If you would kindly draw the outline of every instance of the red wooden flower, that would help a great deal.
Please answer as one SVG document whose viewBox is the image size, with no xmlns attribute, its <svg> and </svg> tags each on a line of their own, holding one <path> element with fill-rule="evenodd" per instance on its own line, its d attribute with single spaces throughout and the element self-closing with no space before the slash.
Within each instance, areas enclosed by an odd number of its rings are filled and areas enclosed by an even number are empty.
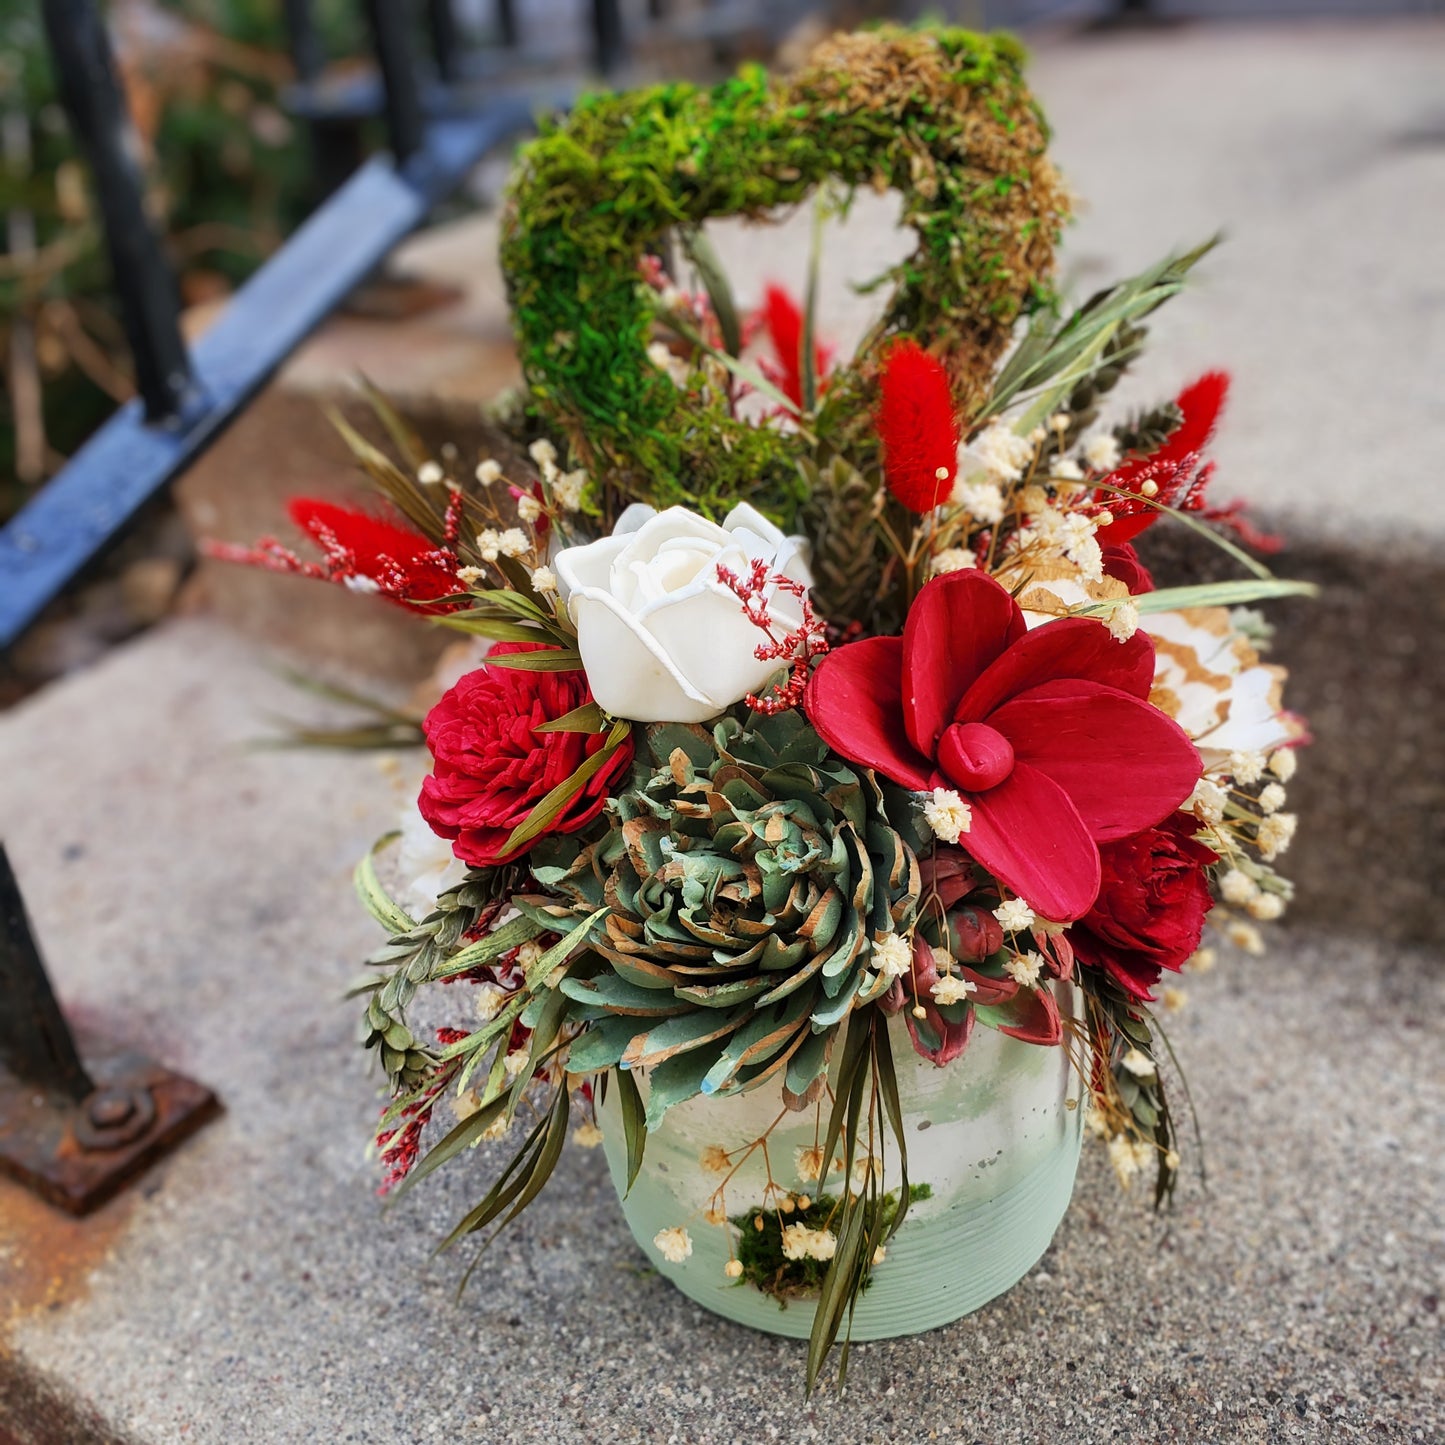
<svg viewBox="0 0 1445 1445">
<path fill-rule="evenodd" d="M 1182 728 L 1146 701 L 1154 674 L 1154 645 L 1142 630 L 1121 644 L 1095 619 L 1065 618 L 1028 631 L 1018 606 L 1002 586 L 981 571 L 959 571 L 937 578 L 922 589 L 910 610 L 902 637 L 869 638 L 837 648 L 819 664 L 804 699 L 808 716 L 830 748 L 912 790 L 953 789 L 971 805 L 971 822 L 959 845 L 1046 919 L 1077 919 L 1092 906 L 1101 882 L 1098 842 L 1124 838 L 1156 824 L 1182 804 L 1201 775 L 1200 757 Z"/>
<path fill-rule="evenodd" d="M 1103 882 L 1094 904 L 1067 935 L 1080 961 L 1103 969 L 1134 998 L 1152 1002 L 1151 990 L 1165 967 L 1177 972 L 1199 945 L 1207 912 L 1213 905 L 1206 869 L 1218 860 L 1216 853 L 1195 839 L 1196 821 L 1188 815 L 1176 814 L 1140 834 L 1106 845 L 1102 850 Z"/>
<path fill-rule="evenodd" d="M 437 835 L 452 841 L 454 856 L 474 867 L 490 867 L 526 852 L 531 843 L 509 853 L 505 847 L 514 829 L 528 818 L 533 808 L 570 777 L 584 761 L 605 746 L 605 734 L 538 730 L 592 700 L 585 675 L 580 669 L 553 673 L 485 665 L 464 677 L 442 697 L 425 719 L 424 730 L 433 759 L 433 773 L 424 780 L 417 808 Z M 605 807 L 612 785 L 630 769 L 634 746 L 629 736 L 614 756 L 566 801 L 545 833 L 571 833 L 589 825 Z M 491 656 L 539 650 L 535 644 L 498 643 Z"/>
</svg>

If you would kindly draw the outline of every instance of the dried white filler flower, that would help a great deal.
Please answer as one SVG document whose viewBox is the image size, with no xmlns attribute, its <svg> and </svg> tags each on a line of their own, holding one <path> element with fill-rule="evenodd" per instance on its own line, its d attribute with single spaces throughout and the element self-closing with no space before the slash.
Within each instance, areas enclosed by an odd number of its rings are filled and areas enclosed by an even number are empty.
<svg viewBox="0 0 1445 1445">
<path fill-rule="evenodd" d="M 1156 1076 L 1157 1070 L 1154 1060 L 1141 1050 L 1132 1046 L 1121 1058 L 1121 1065 L 1131 1074 L 1139 1078 L 1148 1079 Z"/>
<path fill-rule="evenodd" d="M 1272 893 L 1261 893 L 1250 901 L 1247 908 L 1252 918 L 1261 921 L 1274 921 L 1281 917 L 1285 910 L 1285 903 L 1280 895 Z"/>
<path fill-rule="evenodd" d="M 874 966 L 882 977 L 892 979 L 909 974 L 911 967 L 912 949 L 907 939 L 896 933 L 889 933 L 874 941 L 872 953 Z"/>
<path fill-rule="evenodd" d="M 1257 831 L 1257 843 L 1262 857 L 1268 862 L 1287 850 L 1294 836 L 1298 822 L 1297 815 L 1280 812 L 1265 817 L 1260 821 Z"/>
<path fill-rule="evenodd" d="M 952 572 L 977 568 L 977 563 L 973 552 L 965 548 L 946 548 L 934 554 L 930 566 L 933 575 L 941 575 Z"/>
<path fill-rule="evenodd" d="M 1247 786 L 1259 781 L 1264 774 L 1267 764 L 1264 755 L 1256 751 L 1236 751 L 1229 754 L 1228 770 L 1239 784 Z"/>
<path fill-rule="evenodd" d="M 956 791 L 936 787 L 923 808 L 923 817 L 933 834 L 943 842 L 954 843 L 971 828 L 971 808 Z"/>
<path fill-rule="evenodd" d="M 1034 910 L 1021 897 L 1004 900 L 992 913 L 1006 932 L 1022 932 L 1032 928 L 1035 921 Z"/>
<path fill-rule="evenodd" d="M 1086 463 L 1093 470 L 1106 473 L 1112 471 L 1118 466 L 1120 459 L 1120 449 L 1118 441 L 1111 433 L 1104 432 L 1095 434 L 1084 442 L 1082 452 Z"/>
<path fill-rule="evenodd" d="M 1032 988 L 1037 985 L 1044 963 L 1042 956 L 1033 950 L 1020 955 L 1014 955 L 1005 962 L 1005 970 L 1019 985 Z"/>
<path fill-rule="evenodd" d="M 1111 636 L 1120 643 L 1130 640 L 1138 630 L 1140 623 L 1140 616 L 1138 608 L 1132 601 L 1124 601 L 1114 608 L 1107 617 L 1106 623 Z"/>
<path fill-rule="evenodd" d="M 681 1264 L 691 1256 L 693 1247 L 689 1232 L 683 1227 L 662 1228 L 654 1237 L 653 1243 L 667 1263 Z"/>
<path fill-rule="evenodd" d="M 795 1166 L 798 1178 L 804 1182 L 819 1182 L 823 1175 L 824 1157 L 821 1147 L 799 1148 L 795 1154 Z"/>
<path fill-rule="evenodd" d="M 934 983 L 929 992 L 937 1003 L 945 1006 L 964 1001 L 968 995 L 977 991 L 977 985 L 972 982 L 957 975 L 945 974 Z"/>
<path fill-rule="evenodd" d="M 1220 878 L 1220 894 L 1225 902 L 1235 905 L 1246 905 L 1260 892 L 1255 881 L 1242 871 L 1236 868 L 1232 868 Z"/>
<path fill-rule="evenodd" d="M 564 473 L 561 473 L 552 480 L 552 495 L 558 506 L 569 512 L 576 512 L 581 508 L 583 494 L 588 477 L 584 470 L 578 469 Z"/>
</svg>

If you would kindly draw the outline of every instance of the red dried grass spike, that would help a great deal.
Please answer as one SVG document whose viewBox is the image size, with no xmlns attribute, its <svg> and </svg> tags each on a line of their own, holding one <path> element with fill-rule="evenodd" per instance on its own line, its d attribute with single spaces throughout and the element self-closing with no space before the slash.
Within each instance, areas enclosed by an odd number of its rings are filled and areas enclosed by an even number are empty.
<svg viewBox="0 0 1445 1445">
<path fill-rule="evenodd" d="M 292 498 L 288 505 L 289 516 L 325 552 L 333 580 L 361 577 L 377 583 L 380 592 L 423 611 L 442 610 L 426 606 L 457 591 L 456 559 L 418 532 L 379 517 L 312 498 Z"/>
<path fill-rule="evenodd" d="M 1179 460 L 1190 453 L 1202 453 L 1213 435 L 1228 395 L 1230 376 L 1222 370 L 1204 374 L 1178 394 L 1176 402 L 1184 418 L 1154 455 L 1153 460 Z"/>
<path fill-rule="evenodd" d="M 795 406 L 801 408 L 803 404 L 802 370 L 804 317 L 802 310 L 788 291 L 777 284 L 769 284 L 765 292 L 762 319 L 776 356 L 776 363 L 766 368 L 767 373 Z M 823 379 L 831 357 L 831 349 L 814 340 L 814 374 L 821 392 Z"/>
<path fill-rule="evenodd" d="M 880 381 L 880 398 L 874 419 L 883 447 L 885 480 L 890 491 L 905 506 L 921 515 L 942 503 L 950 494 L 956 469 L 959 431 L 949 379 L 942 364 L 911 339 L 896 343 L 884 358 Z"/>
</svg>

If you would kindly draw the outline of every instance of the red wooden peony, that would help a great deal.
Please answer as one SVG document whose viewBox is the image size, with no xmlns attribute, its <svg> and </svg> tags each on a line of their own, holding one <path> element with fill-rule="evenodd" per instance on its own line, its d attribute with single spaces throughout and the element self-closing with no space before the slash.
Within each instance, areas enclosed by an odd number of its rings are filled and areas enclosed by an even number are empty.
<svg viewBox="0 0 1445 1445">
<path fill-rule="evenodd" d="M 1152 988 L 1166 968 L 1177 972 L 1200 944 L 1206 914 L 1213 905 L 1206 868 L 1219 860 L 1216 854 L 1193 837 L 1199 825 L 1192 817 L 1177 813 L 1153 828 L 1101 848 L 1102 885 L 1093 906 L 1067 933 L 1078 960 L 1103 969 L 1136 999 L 1152 1001 Z"/>
<path fill-rule="evenodd" d="M 474 867 L 492 866 L 524 853 L 531 844 L 509 851 L 506 846 L 512 832 L 552 790 L 568 780 L 585 759 L 606 745 L 606 734 L 567 731 L 539 732 L 537 728 L 593 701 L 583 671 L 545 672 L 485 665 L 462 678 L 431 710 L 423 725 L 434 760 L 433 773 L 424 780 L 417 807 L 437 835 L 452 840 L 455 856 Z M 544 834 L 576 832 L 599 816 L 617 780 L 630 768 L 634 749 L 630 737 L 607 763 L 569 798 Z M 492 656 L 540 650 L 533 644 L 497 644 Z"/>
</svg>

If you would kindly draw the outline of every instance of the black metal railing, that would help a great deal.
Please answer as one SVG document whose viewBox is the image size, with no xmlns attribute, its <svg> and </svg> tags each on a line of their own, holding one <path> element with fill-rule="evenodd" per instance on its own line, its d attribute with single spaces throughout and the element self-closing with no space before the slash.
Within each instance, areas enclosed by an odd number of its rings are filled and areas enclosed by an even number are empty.
<svg viewBox="0 0 1445 1445">
<path fill-rule="evenodd" d="M 9 647 L 145 506 L 200 455 L 298 345 L 464 179 L 482 155 L 530 126 L 536 108 L 564 103 L 568 95 L 544 74 L 525 87 L 473 81 L 450 0 L 425 0 L 430 64 L 414 54 L 411 7 L 406 0 L 364 0 L 377 68 L 374 80 L 334 85 L 326 77 L 327 60 L 308 0 L 285 0 L 295 70 L 294 109 L 309 131 L 318 195 L 326 197 L 306 223 L 234 297 L 221 318 L 193 349 L 182 340 L 177 282 L 146 208 L 140 145 L 131 122 L 105 26 L 93 0 L 40 0 L 58 87 L 76 143 L 90 171 L 140 395 L 121 408 L 0 533 L 0 650 Z M 622 33 L 615 0 L 593 0 L 596 66 L 606 72 L 619 63 Z M 377 114 L 384 120 L 392 153 L 362 161 L 361 127 Z M 515 42 L 518 25 L 510 0 L 504 0 L 497 29 Z"/>
<path fill-rule="evenodd" d="M 41 0 L 58 89 L 91 174 L 140 396 L 112 417 L 0 534 L 0 648 L 11 644 L 140 510 L 200 454 L 309 332 L 462 180 L 482 155 L 531 123 L 532 104 L 521 94 L 478 100 L 437 115 L 428 110 L 401 0 L 367 0 L 393 154 L 358 164 L 357 125 L 366 117 L 316 103 L 309 116 L 320 185 L 332 194 L 240 292 L 194 349 L 182 340 L 178 287 L 147 211 L 138 144 L 102 21 L 91 0 Z M 99 1204 L 219 1109 L 211 1091 L 126 1046 L 99 1037 L 76 1041 L 57 1003 L 8 858 L 0 844 L 0 1170 L 71 1212 L 83 1213 Z M 320 84 L 325 64 L 306 0 L 287 0 L 299 85 Z M 428 15 L 439 75 L 451 73 L 444 56 L 458 42 L 443 0 L 431 0 Z"/>
<path fill-rule="evenodd" d="M 297 346 L 469 172 L 484 154 L 529 126 L 536 111 L 568 104 L 581 77 L 558 78 L 555 43 L 530 53 L 524 45 L 515 0 L 495 0 L 494 44 L 486 50 L 467 44 L 451 0 L 363 0 L 375 61 L 373 73 L 332 74 L 310 0 L 283 0 L 296 81 L 288 93 L 289 107 L 308 132 L 318 206 L 311 217 L 232 299 L 222 317 L 193 349 L 182 338 L 177 283 L 147 210 L 139 147 L 96 0 L 40 0 L 58 86 L 75 140 L 91 172 L 139 392 L 88 441 L 0 533 L 0 652 L 9 647 L 145 506 L 199 456 Z M 730 31 L 782 30 L 807 0 L 712 0 L 703 14 L 668 21 L 662 0 L 639 0 L 638 26 L 721 39 Z M 592 70 L 610 78 L 627 62 L 629 35 L 619 0 L 587 0 Z M 384 122 L 391 154 L 364 160 L 363 131 L 377 117 Z M 430 54 L 425 61 L 415 52 L 424 29 Z"/>
</svg>

